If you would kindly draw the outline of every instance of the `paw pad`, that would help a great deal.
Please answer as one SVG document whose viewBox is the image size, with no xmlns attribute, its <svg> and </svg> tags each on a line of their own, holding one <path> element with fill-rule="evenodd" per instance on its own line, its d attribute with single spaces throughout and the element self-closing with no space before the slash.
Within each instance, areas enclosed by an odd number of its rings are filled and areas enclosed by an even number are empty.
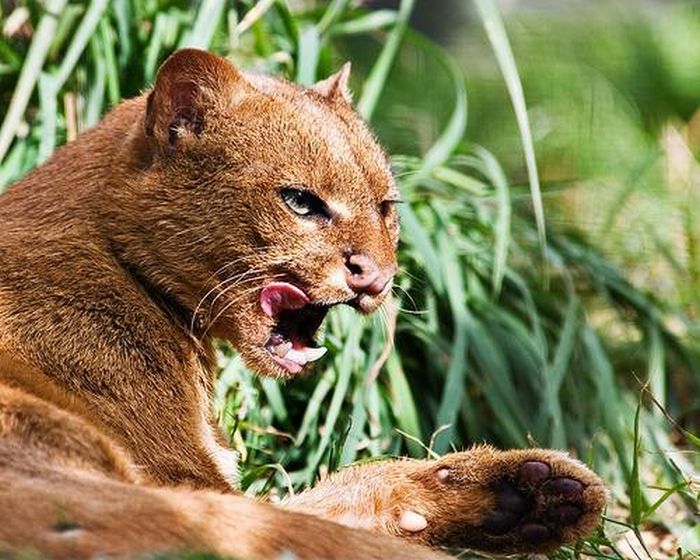
<svg viewBox="0 0 700 560">
<path fill-rule="evenodd" d="M 523 484 L 536 484 L 541 482 L 549 477 L 552 469 L 546 463 L 535 461 L 529 461 L 522 464 L 518 473 L 518 480 Z"/>
<path fill-rule="evenodd" d="M 578 498 L 583 491 L 583 486 L 579 481 L 568 478 L 557 478 L 549 481 L 545 484 L 544 491 L 551 495 L 558 495 L 568 499 L 573 499 Z"/>
<path fill-rule="evenodd" d="M 545 543 L 559 536 L 563 530 L 576 524 L 584 514 L 584 484 L 575 478 L 552 477 L 552 469 L 549 464 L 539 461 L 528 461 L 521 464 L 513 476 L 498 481 L 491 486 L 494 497 L 494 508 L 486 517 L 483 523 L 483 530 L 496 537 L 504 537 L 509 535 L 534 546 Z"/>
<path fill-rule="evenodd" d="M 573 505 L 563 505 L 553 508 L 547 512 L 547 517 L 548 521 L 559 524 L 568 525 L 575 523 L 582 516 L 583 511 L 580 507 Z"/>
<path fill-rule="evenodd" d="M 551 532 L 547 526 L 535 523 L 524 523 L 520 529 L 520 533 L 523 539 L 534 544 L 545 542 L 551 537 Z"/>
</svg>

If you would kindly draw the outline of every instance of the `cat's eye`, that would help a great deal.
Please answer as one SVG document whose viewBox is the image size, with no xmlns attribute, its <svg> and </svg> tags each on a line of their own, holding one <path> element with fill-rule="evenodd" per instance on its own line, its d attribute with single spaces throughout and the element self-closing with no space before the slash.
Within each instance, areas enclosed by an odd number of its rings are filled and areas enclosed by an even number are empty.
<svg viewBox="0 0 700 560">
<path fill-rule="evenodd" d="M 329 212 L 327 207 L 323 200 L 309 191 L 296 188 L 285 188 L 280 191 L 280 196 L 289 209 L 299 216 L 306 217 L 317 217 L 329 219 Z"/>
</svg>

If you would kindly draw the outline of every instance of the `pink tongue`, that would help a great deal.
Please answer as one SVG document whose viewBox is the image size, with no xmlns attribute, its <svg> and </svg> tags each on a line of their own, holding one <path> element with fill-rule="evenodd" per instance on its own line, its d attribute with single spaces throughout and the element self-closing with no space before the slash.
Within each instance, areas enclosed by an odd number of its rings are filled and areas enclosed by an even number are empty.
<svg viewBox="0 0 700 560">
<path fill-rule="evenodd" d="M 298 288 L 288 283 L 282 282 L 272 282 L 263 289 L 260 296 L 260 302 L 263 312 L 270 317 L 275 317 L 282 311 L 299 309 L 305 306 L 309 301 L 308 297 Z"/>
</svg>

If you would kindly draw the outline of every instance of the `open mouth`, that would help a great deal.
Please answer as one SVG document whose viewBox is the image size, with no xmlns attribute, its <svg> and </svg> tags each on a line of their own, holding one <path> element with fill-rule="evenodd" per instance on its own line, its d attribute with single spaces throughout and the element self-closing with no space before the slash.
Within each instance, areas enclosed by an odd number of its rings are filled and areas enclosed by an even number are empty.
<svg viewBox="0 0 700 560">
<path fill-rule="evenodd" d="M 330 307 L 326 305 L 313 304 L 302 290 L 291 284 L 284 282 L 273 282 L 264 287 L 260 296 L 260 304 L 264 313 L 275 320 L 270 336 L 264 346 L 273 360 L 289 373 L 300 373 L 306 364 L 320 359 L 328 350 L 324 347 L 317 347 L 314 338 Z"/>
</svg>

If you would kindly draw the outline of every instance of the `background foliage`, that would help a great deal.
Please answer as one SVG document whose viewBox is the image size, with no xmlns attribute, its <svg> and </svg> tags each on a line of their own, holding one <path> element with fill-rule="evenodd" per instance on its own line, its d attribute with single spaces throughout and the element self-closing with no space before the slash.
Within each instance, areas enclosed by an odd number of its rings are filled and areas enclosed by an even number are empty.
<svg viewBox="0 0 700 560">
<path fill-rule="evenodd" d="M 491 0 L 470 2 L 458 30 L 439 34 L 444 49 L 409 26 L 411 13 L 426 3 L 404 0 L 393 9 L 373 9 L 348 1 L 223 1 L 95 0 L 3 3 L 0 49 L 0 100 L 5 118 L 0 133 L 0 185 L 5 186 L 48 158 L 56 147 L 92 125 L 115 103 L 149 86 L 162 59 L 179 46 L 195 46 L 226 55 L 245 68 L 281 74 L 307 85 L 337 69 L 344 59 L 352 59 L 357 104 L 391 154 L 403 194 L 401 264 L 394 300 L 376 318 L 363 320 L 344 308 L 332 312 L 323 340 L 330 349 L 316 376 L 287 383 L 255 378 L 224 345 L 216 400 L 224 427 L 244 459 L 244 489 L 278 495 L 304 487 L 322 473 L 367 457 L 406 454 L 420 457 L 487 440 L 502 447 L 536 445 L 568 449 L 590 464 L 610 483 L 613 499 L 602 533 L 557 556 L 698 557 L 698 431 L 700 404 L 698 222 L 697 218 L 700 85 L 700 14 L 691 2 L 639 13 L 612 24 L 599 13 L 514 13 L 507 19 L 508 35 Z"/>
</svg>

